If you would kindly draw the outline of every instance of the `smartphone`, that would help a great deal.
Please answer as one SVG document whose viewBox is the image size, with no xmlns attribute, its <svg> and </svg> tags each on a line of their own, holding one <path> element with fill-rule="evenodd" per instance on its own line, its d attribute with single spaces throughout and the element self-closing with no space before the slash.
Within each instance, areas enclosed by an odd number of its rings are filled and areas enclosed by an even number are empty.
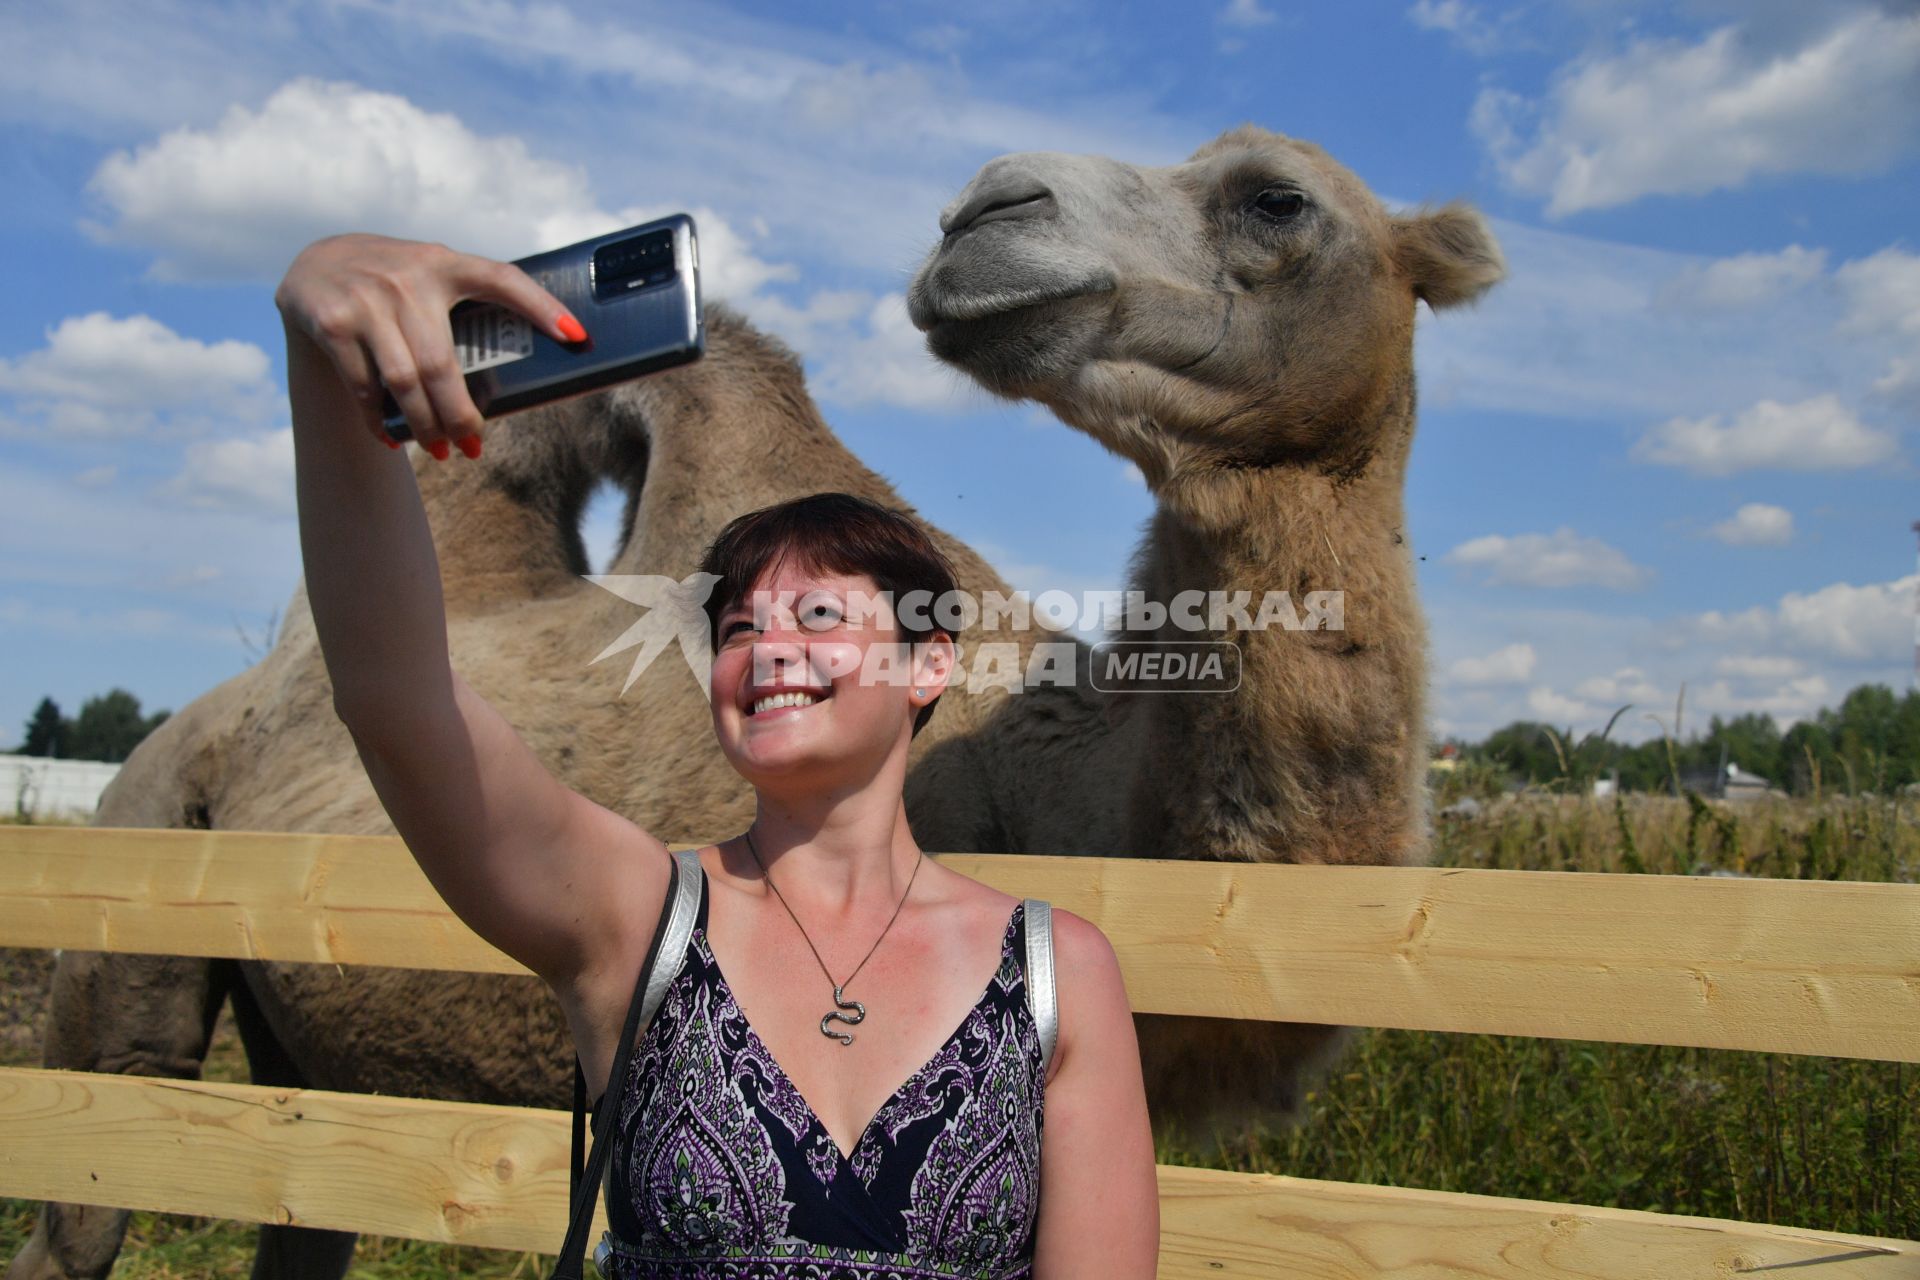
<svg viewBox="0 0 1920 1280">
<path fill-rule="evenodd" d="M 518 265 L 569 308 L 587 331 L 587 341 L 574 345 L 553 340 L 518 313 L 492 303 L 469 301 L 458 304 L 450 314 L 456 352 L 475 406 L 484 418 L 493 418 L 693 361 L 704 353 L 705 337 L 699 287 L 696 227 L 690 215 L 678 214 L 517 260 Z M 413 438 L 404 416 L 389 392 L 383 404 L 384 429 L 392 440 Z"/>
</svg>

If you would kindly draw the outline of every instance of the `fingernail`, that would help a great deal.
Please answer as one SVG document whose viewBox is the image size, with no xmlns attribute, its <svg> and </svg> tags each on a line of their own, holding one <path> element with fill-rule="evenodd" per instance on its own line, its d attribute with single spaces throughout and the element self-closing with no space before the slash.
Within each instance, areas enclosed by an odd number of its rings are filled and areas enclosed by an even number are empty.
<svg viewBox="0 0 1920 1280">
<path fill-rule="evenodd" d="M 458 438 L 457 445 L 469 459 L 478 459 L 481 454 L 481 437 L 475 433 Z"/>
<path fill-rule="evenodd" d="M 439 461 L 446 461 L 450 456 L 450 447 L 446 439 L 439 439 L 426 446 L 432 456 Z"/>
<path fill-rule="evenodd" d="M 398 450 L 402 447 L 402 443 L 389 436 L 382 435 L 382 439 L 390 449 Z"/>
<path fill-rule="evenodd" d="M 562 314 L 556 322 L 556 326 L 567 340 L 572 343 L 581 343 L 586 341 L 588 335 L 578 320 L 570 314 Z"/>
</svg>

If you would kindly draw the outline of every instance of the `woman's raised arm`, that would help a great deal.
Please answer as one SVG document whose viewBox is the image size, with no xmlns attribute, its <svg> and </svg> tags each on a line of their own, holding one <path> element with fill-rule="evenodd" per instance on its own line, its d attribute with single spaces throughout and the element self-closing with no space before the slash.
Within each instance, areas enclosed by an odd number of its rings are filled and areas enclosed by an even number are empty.
<svg viewBox="0 0 1920 1280">
<path fill-rule="evenodd" d="M 624 954 L 628 920 L 651 929 L 670 874 L 665 845 L 554 779 L 509 724 L 451 669 L 439 568 L 410 458 L 383 445 L 380 381 L 392 389 L 417 440 L 444 463 L 450 439 L 477 439 L 481 422 L 456 362 L 448 313 L 457 300 L 476 297 L 511 307 L 558 340 L 578 341 L 578 321 L 519 268 L 429 245 L 362 235 L 317 241 L 295 260 L 274 296 L 285 325 L 300 534 L 307 594 L 339 717 L 348 727 L 378 795 L 413 855 L 448 905 L 479 935 L 556 985 L 581 981 L 598 959 Z"/>
</svg>

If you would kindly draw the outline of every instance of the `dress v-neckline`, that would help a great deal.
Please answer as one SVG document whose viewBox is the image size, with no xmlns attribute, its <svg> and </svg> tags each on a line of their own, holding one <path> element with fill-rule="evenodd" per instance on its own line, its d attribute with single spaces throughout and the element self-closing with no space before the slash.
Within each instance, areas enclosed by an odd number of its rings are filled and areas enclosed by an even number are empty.
<svg viewBox="0 0 1920 1280">
<path fill-rule="evenodd" d="M 823 1134 L 843 1165 L 850 1165 L 870 1132 L 904 1091 L 941 1060 L 950 1044 L 963 1033 L 981 1006 L 988 998 L 1005 962 L 1024 902 L 1016 902 L 1003 933 L 996 966 L 979 996 L 968 1009 L 955 1029 L 939 1044 L 931 1055 L 911 1072 L 883 1101 L 857 1134 L 851 1151 L 842 1151 L 822 1119 L 755 1029 L 728 982 L 703 924 L 700 931 L 716 984 L 724 991 L 726 1000 L 738 1011 L 744 1031 L 804 1110 L 808 1121 Z M 710 895 L 707 874 L 702 866 L 701 915 L 709 922 Z"/>
</svg>

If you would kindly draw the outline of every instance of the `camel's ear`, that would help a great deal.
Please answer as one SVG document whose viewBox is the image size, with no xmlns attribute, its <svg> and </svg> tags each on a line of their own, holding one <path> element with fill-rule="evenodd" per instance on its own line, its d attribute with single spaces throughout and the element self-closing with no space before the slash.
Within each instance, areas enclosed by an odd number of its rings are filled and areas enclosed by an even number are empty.
<svg viewBox="0 0 1920 1280">
<path fill-rule="evenodd" d="M 1482 215 L 1465 204 L 1452 203 L 1438 209 L 1394 217 L 1395 253 L 1413 283 L 1414 293 L 1436 310 L 1474 300 L 1506 275 L 1506 262 Z"/>
</svg>

